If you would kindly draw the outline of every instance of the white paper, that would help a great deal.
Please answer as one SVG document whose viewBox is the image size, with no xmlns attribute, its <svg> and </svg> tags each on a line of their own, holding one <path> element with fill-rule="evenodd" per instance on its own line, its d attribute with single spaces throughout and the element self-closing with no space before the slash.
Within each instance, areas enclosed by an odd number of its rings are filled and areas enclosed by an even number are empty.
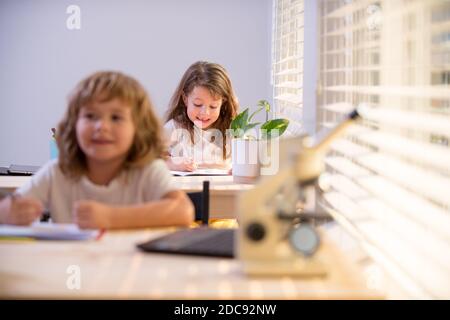
<svg viewBox="0 0 450 320">
<path fill-rule="evenodd" d="M 79 229 L 77 225 L 73 224 L 42 223 L 37 222 L 27 226 L 0 225 L 0 237 L 26 237 L 45 240 L 83 240 L 94 239 L 99 235 L 99 230 L 88 229 L 84 230 Z"/>
<path fill-rule="evenodd" d="M 199 169 L 191 172 L 181 171 L 171 171 L 172 175 L 179 176 L 206 176 L 211 175 L 209 176 L 222 175 L 229 175 L 229 170 L 219 169 Z"/>
</svg>

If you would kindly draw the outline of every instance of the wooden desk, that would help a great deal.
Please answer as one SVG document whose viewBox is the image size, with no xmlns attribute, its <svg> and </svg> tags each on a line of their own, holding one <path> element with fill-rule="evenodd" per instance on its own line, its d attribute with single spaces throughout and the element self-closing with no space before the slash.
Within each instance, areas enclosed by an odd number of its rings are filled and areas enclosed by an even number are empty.
<svg viewBox="0 0 450 320">
<path fill-rule="evenodd" d="M 107 232 L 100 241 L 74 242 L 58 241 L 14 242 L 0 241 L 0 298 L 102 298 L 115 299 L 120 298 L 133 299 L 361 299 L 381 298 L 379 294 L 368 289 L 356 266 L 350 264 L 341 251 L 324 237 L 323 242 L 328 252 L 329 275 L 324 278 L 293 278 L 289 277 L 267 278 L 249 278 L 241 272 L 239 260 L 230 259 L 208 258 L 175 255 L 143 253 L 136 248 L 135 244 L 165 233 L 167 230 Z M 81 274 L 81 288 L 77 290 L 68 288 L 66 283 L 71 275 L 67 273 L 68 266 L 78 266 Z"/>
<path fill-rule="evenodd" d="M 254 186 L 247 184 L 237 184 L 233 182 L 233 176 L 186 176 L 184 177 L 174 177 L 177 186 L 181 189 L 187 192 L 198 191 L 202 190 L 202 183 L 205 179 L 210 181 L 210 217 L 214 219 L 231 218 L 236 218 L 236 205 L 235 205 L 238 194 L 243 190 L 248 190 Z M 28 176 L 0 176 L 0 190 L 4 190 L 6 192 L 10 192 L 26 183 L 31 178 Z"/>
<path fill-rule="evenodd" d="M 202 182 L 206 180 L 210 180 L 210 218 L 222 219 L 223 218 L 236 218 L 237 207 L 236 202 L 239 194 L 243 191 L 253 188 L 253 185 L 245 184 L 237 184 L 233 182 L 233 176 L 186 176 L 184 177 L 174 177 L 177 184 L 181 189 L 187 192 L 190 192 L 202 190 Z"/>
<path fill-rule="evenodd" d="M 31 176 L 0 176 L 0 190 L 11 191 L 15 190 L 16 188 L 20 187 L 30 180 Z"/>
</svg>

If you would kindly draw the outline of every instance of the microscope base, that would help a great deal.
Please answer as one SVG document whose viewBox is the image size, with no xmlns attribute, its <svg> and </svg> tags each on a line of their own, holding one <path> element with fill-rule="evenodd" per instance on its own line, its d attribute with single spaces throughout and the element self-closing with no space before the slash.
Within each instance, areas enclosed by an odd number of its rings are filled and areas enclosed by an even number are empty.
<svg viewBox="0 0 450 320">
<path fill-rule="evenodd" d="M 284 261 L 280 262 L 259 260 L 260 261 L 243 261 L 243 269 L 245 274 L 252 276 L 282 276 L 305 277 L 323 277 L 327 275 L 327 271 L 325 263 L 316 257 L 308 259 L 300 257 L 294 260 Z"/>
</svg>

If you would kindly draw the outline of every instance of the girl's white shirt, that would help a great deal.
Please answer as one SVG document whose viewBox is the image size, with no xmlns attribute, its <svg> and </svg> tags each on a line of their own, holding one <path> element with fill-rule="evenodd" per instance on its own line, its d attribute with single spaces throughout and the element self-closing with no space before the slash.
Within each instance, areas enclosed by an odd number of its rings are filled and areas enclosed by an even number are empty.
<svg viewBox="0 0 450 320">
<path fill-rule="evenodd" d="M 24 185 L 16 191 L 21 196 L 32 197 L 40 200 L 49 211 L 53 222 L 64 223 L 73 223 L 73 216 L 72 209 L 75 202 L 79 200 L 93 200 L 115 206 L 140 204 L 161 199 L 165 195 L 169 192 L 178 190 L 173 180 L 173 177 L 164 161 L 160 159 L 155 160 L 141 168 L 131 169 L 123 171 L 106 186 L 93 184 L 85 175 L 77 180 L 71 179 L 64 175 L 60 169 L 57 159 L 50 161 L 43 167 Z"/>
<path fill-rule="evenodd" d="M 231 168 L 231 152 L 230 143 L 226 137 L 223 137 L 219 129 L 213 129 L 203 130 L 195 126 L 194 127 L 194 144 L 192 141 L 188 130 L 181 128 L 174 120 L 170 120 L 164 125 L 166 136 L 169 142 L 169 153 L 171 157 L 177 157 L 192 158 L 199 168 L 205 168 L 213 166 L 214 168 L 229 169 Z M 222 149 L 223 140 L 225 140 L 226 146 L 226 159 L 223 158 L 223 147 Z"/>
</svg>

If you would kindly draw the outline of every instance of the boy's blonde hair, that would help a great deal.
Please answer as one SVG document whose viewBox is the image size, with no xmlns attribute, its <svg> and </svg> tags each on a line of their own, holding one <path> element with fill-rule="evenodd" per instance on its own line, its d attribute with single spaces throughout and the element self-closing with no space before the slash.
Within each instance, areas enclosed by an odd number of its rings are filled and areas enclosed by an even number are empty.
<svg viewBox="0 0 450 320">
<path fill-rule="evenodd" d="M 213 128 L 221 130 L 223 138 L 223 156 L 225 157 L 226 153 L 225 144 L 226 130 L 230 128 L 231 121 L 236 116 L 238 109 L 238 102 L 233 90 L 231 82 L 225 69 L 219 64 L 202 61 L 198 61 L 190 66 L 184 74 L 176 90 L 171 99 L 166 117 L 166 122 L 173 120 L 179 124 L 182 128 L 186 129 L 190 132 L 192 144 L 194 141 L 194 125 L 187 115 L 187 107 L 183 100 L 183 94 L 187 97 L 197 85 L 208 89 L 212 96 L 218 96 L 223 99 L 219 117 L 213 125 Z"/>
<path fill-rule="evenodd" d="M 144 88 L 135 79 L 120 72 L 106 71 L 94 73 L 80 82 L 69 97 L 68 108 L 64 117 L 59 124 L 56 134 L 56 139 L 59 150 L 59 165 L 63 173 L 73 178 L 77 179 L 88 170 L 85 155 L 79 146 L 76 133 L 76 125 L 81 108 L 97 101 L 103 102 L 117 98 L 131 107 L 132 118 L 136 129 L 133 143 L 124 164 L 123 168 L 141 167 L 157 158 L 161 157 L 163 150 L 162 127 L 160 122 L 155 114 L 153 106 Z"/>
</svg>

